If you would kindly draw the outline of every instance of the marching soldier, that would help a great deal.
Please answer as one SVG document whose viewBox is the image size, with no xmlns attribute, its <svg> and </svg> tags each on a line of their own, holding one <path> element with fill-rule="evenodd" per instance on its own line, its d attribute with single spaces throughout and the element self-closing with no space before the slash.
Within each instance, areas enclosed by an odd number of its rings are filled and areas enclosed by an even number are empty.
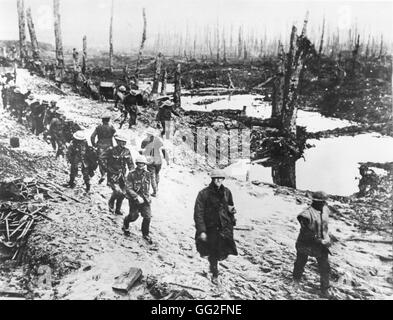
<svg viewBox="0 0 393 320">
<path fill-rule="evenodd" d="M 56 151 L 56 157 L 57 159 L 60 155 L 64 156 L 65 143 L 64 132 L 65 118 L 64 113 L 60 110 L 58 110 L 53 118 L 50 123 L 49 129 L 49 133 L 51 137 L 51 141 L 53 149 Z"/>
<path fill-rule="evenodd" d="M 136 169 L 128 174 L 126 182 L 126 194 L 129 201 L 129 213 L 124 220 L 122 229 L 125 235 L 129 235 L 129 223 L 137 220 L 140 214 L 142 215 L 143 219 L 141 228 L 143 237 L 149 244 L 152 244 L 152 240 L 149 234 L 149 230 L 151 218 L 151 207 L 150 184 L 152 186 L 154 194 L 156 194 L 156 188 L 154 175 L 146 169 L 146 158 L 143 156 L 138 156 L 136 160 Z"/>
<path fill-rule="evenodd" d="M 180 115 L 174 110 L 173 109 L 174 103 L 169 100 L 165 100 L 167 101 L 164 101 L 159 110 L 157 114 L 156 119 L 161 125 L 162 129 L 161 136 L 164 136 L 166 132 L 170 132 L 172 123 L 173 123 L 172 117 L 172 113 L 173 114 L 179 117 Z"/>
<path fill-rule="evenodd" d="M 88 160 L 87 156 L 88 150 L 88 145 L 83 131 L 78 131 L 73 134 L 73 139 L 67 150 L 67 161 L 71 164 L 70 173 L 70 179 L 67 185 L 68 187 L 73 188 L 75 187 L 75 179 L 78 173 L 80 167 L 82 173 L 85 184 L 85 188 L 86 192 L 90 192 L 90 181 Z"/>
<path fill-rule="evenodd" d="M 99 156 L 99 168 L 101 176 L 99 180 L 99 184 L 103 182 L 105 173 L 105 165 L 103 157 L 104 152 L 109 148 L 113 146 L 113 138 L 117 130 L 111 125 L 109 123 L 111 116 L 109 113 L 105 113 L 102 117 L 102 124 L 98 125 L 91 136 L 91 142 L 93 147 L 97 148 L 98 158 Z M 97 142 L 95 141 L 97 137 Z"/>
<path fill-rule="evenodd" d="M 118 146 L 108 148 L 103 154 L 102 158 L 106 163 L 107 180 L 107 184 L 112 190 L 112 194 L 108 204 L 110 212 L 113 212 L 115 209 L 115 214 L 122 215 L 121 209 L 122 203 L 125 197 L 123 191 L 125 187 L 125 182 L 126 178 L 127 166 L 129 171 L 133 170 L 134 166 L 130 151 L 129 149 L 125 147 L 127 140 L 124 136 L 117 134 L 114 137 Z M 114 206 L 116 201 L 116 207 Z"/>
<path fill-rule="evenodd" d="M 28 93 L 23 94 L 20 90 L 19 88 L 15 88 L 14 93 L 13 104 L 12 106 L 15 112 L 18 119 L 17 121 L 22 124 L 22 119 L 24 115 L 26 112 L 27 106 L 26 101 L 27 97 L 31 94 L 31 90 L 29 88 L 27 92 Z"/>
<path fill-rule="evenodd" d="M 195 238 L 197 250 L 203 258 L 207 255 L 212 275 L 212 282 L 218 285 L 218 261 L 226 259 L 228 255 L 238 255 L 233 236 L 233 228 L 236 223 L 234 215 L 236 213 L 232 196 L 231 191 L 222 184 L 226 174 L 221 170 L 213 170 L 211 174 L 211 182 L 209 186 L 200 191 L 196 199 L 194 210 L 194 218 L 196 230 Z"/>
<path fill-rule="evenodd" d="M 44 131 L 44 122 L 43 124 L 46 109 L 46 105 L 42 102 L 40 103 L 39 101 L 35 100 L 33 95 L 29 95 L 29 100 L 31 101 L 30 106 L 30 111 L 31 127 L 32 133 L 38 135 Z"/>
<path fill-rule="evenodd" d="M 293 271 L 294 286 L 297 289 L 302 276 L 309 256 L 313 256 L 317 259 L 320 275 L 320 281 L 321 295 L 325 297 L 329 297 L 329 279 L 330 267 L 328 258 L 330 243 L 330 238 L 328 232 L 329 209 L 326 205 L 327 195 L 323 191 L 318 191 L 313 194 L 311 207 L 310 206 L 300 213 L 297 218 L 301 226 L 298 238 L 296 243 L 297 255 Z"/>
<path fill-rule="evenodd" d="M 163 142 L 161 138 L 157 136 L 155 130 L 149 127 L 146 132 L 146 138 L 142 141 L 141 146 L 142 150 L 140 152 L 149 159 L 147 169 L 152 172 L 155 176 L 155 180 L 157 185 L 157 190 L 160 179 L 159 174 L 161 170 L 163 161 L 163 156 L 165 159 L 168 166 L 169 164 L 169 157 L 167 151 L 165 150 Z"/>
</svg>

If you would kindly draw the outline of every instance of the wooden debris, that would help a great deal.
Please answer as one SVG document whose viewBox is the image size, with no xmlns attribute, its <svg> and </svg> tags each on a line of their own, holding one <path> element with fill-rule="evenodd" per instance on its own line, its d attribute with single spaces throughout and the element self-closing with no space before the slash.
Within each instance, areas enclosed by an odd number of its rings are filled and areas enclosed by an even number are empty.
<svg viewBox="0 0 393 320">
<path fill-rule="evenodd" d="M 179 286 L 185 288 L 193 290 L 197 290 L 200 291 L 205 292 L 205 290 L 198 287 L 190 286 L 176 283 L 170 282 L 168 282 L 168 284 L 173 285 Z"/>
<path fill-rule="evenodd" d="M 127 272 L 118 277 L 115 282 L 112 286 L 113 289 L 116 290 L 126 293 L 130 290 L 133 285 L 142 275 L 142 270 L 139 268 L 130 267 L 132 268 Z"/>
<path fill-rule="evenodd" d="M 348 238 L 350 239 L 346 239 L 346 241 L 352 241 L 365 242 L 376 243 L 391 244 L 389 245 L 393 244 L 393 241 L 391 240 L 387 240 L 371 239 L 355 238 Z"/>
<path fill-rule="evenodd" d="M 235 226 L 234 229 L 237 230 L 250 231 L 254 230 L 254 227 L 252 226 Z"/>
</svg>

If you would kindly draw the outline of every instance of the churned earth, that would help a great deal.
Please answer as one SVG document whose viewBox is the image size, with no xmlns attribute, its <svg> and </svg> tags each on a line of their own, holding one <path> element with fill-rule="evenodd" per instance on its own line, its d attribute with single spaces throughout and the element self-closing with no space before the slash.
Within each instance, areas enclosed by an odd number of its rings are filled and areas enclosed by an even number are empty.
<svg viewBox="0 0 393 320">
<path fill-rule="evenodd" d="M 125 237 L 121 230 L 123 217 L 110 214 L 107 205 L 111 190 L 104 183 L 99 186 L 97 176 L 93 176 L 91 192 L 85 194 L 82 178 L 78 177 L 77 187 L 73 190 L 60 187 L 68 178 L 68 167 L 64 160 L 56 160 L 50 146 L 41 139 L 23 132 L 23 127 L 19 125 L 6 113 L 2 112 L 2 122 L 0 126 L 0 147 L 8 149 L 9 137 L 15 135 L 21 138 L 21 148 L 11 150 L 24 155 L 15 166 L 20 168 L 20 175 L 33 178 L 39 175 L 51 181 L 62 191 L 78 200 L 50 201 L 48 215 L 53 221 L 44 220 L 37 224 L 29 239 L 26 249 L 23 269 L 2 269 L 0 280 L 8 286 L 19 275 L 21 287 L 28 290 L 27 298 L 38 299 L 155 299 L 173 297 L 175 292 L 179 298 L 212 299 L 319 299 L 319 280 L 316 261 L 311 258 L 306 267 L 305 278 L 300 289 L 296 292 L 292 287 L 291 274 L 295 257 L 295 243 L 299 229 L 296 215 L 311 203 L 307 193 L 288 188 L 231 179 L 226 179 L 224 184 L 232 190 L 238 214 L 235 236 L 239 254 L 220 263 L 220 286 L 211 284 L 207 260 L 200 257 L 195 248 L 193 212 L 194 202 L 198 192 L 209 183 L 208 171 L 205 165 L 194 164 L 188 147 L 166 141 L 172 160 L 169 166 L 164 164 L 161 175 L 158 197 L 152 199 L 152 212 L 151 235 L 155 244 L 150 245 L 142 239 L 140 228 L 141 218 L 131 225 L 131 236 Z M 335 209 L 330 221 L 330 228 L 334 241 L 330 258 L 332 270 L 331 282 L 336 299 L 393 299 L 392 250 L 391 236 L 388 232 L 362 231 L 348 213 L 349 205 L 332 199 L 329 203 Z M 100 115 L 105 111 L 111 111 L 115 120 L 119 114 L 112 109 L 112 104 L 96 102 L 71 94 L 61 97 L 40 79 L 20 70 L 18 77 L 20 84 L 31 88 L 37 98 L 44 97 L 58 100 L 59 107 L 64 110 L 67 118 L 76 122 L 86 129 L 86 137 L 90 136 L 94 126 L 100 123 Z M 142 268 L 143 276 L 126 295 L 111 289 L 116 277 L 129 270 L 132 266 Z M 121 130 L 129 137 L 128 146 L 135 158 L 146 127 L 141 121 L 136 128 Z M 1 150 L 4 163 L 18 159 L 13 154 L 6 156 Z M 44 286 L 41 280 L 44 272 L 49 280 Z M 23 158 L 37 159 L 26 166 Z M 128 205 L 126 200 L 123 206 L 124 213 L 128 212 Z M 43 266 L 49 266 L 50 271 L 43 272 Z"/>
</svg>

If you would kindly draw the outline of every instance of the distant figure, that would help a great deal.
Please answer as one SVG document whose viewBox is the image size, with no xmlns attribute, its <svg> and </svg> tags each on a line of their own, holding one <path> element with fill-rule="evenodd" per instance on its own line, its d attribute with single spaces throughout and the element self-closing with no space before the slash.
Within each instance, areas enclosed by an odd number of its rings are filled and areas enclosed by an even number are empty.
<svg viewBox="0 0 393 320">
<path fill-rule="evenodd" d="M 173 121 L 172 120 L 172 114 L 176 115 L 176 116 L 180 117 L 180 116 L 174 109 L 173 111 L 174 103 L 169 100 L 165 100 L 167 101 L 164 101 L 162 105 L 161 105 L 156 117 L 156 121 L 160 123 L 163 130 L 162 129 L 161 134 L 162 138 L 164 136 L 166 132 L 170 132 Z"/>
<path fill-rule="evenodd" d="M 125 235 L 129 235 L 129 223 L 137 220 L 140 214 L 142 215 L 143 219 L 141 228 L 143 237 L 149 244 L 152 244 L 152 240 L 149 235 L 149 230 L 151 219 L 151 198 L 156 192 L 156 188 L 154 175 L 145 168 L 147 161 L 144 156 L 138 156 L 136 159 L 136 169 L 130 172 L 127 177 L 126 184 L 126 193 L 129 200 L 129 213 L 124 220 L 122 229 Z M 150 195 L 150 184 L 152 186 L 154 194 Z"/>
<path fill-rule="evenodd" d="M 93 147 L 97 148 L 97 151 L 99 159 L 99 168 L 101 175 L 99 182 L 100 183 L 104 182 L 105 170 L 106 165 L 103 156 L 107 149 L 113 146 L 113 138 L 117 130 L 111 125 L 109 123 L 111 117 L 111 113 L 106 113 L 102 115 L 102 124 L 98 125 L 91 136 L 91 142 Z M 97 137 L 97 142 L 96 140 Z"/>
<path fill-rule="evenodd" d="M 236 212 L 232 196 L 231 191 L 222 184 L 226 174 L 221 170 L 213 170 L 211 173 L 211 181 L 210 185 L 199 192 L 195 202 L 194 213 L 194 218 L 196 230 L 195 238 L 197 250 L 203 258 L 207 255 L 212 275 L 212 282 L 218 285 L 218 261 L 226 259 L 228 255 L 236 255 L 238 254 L 235 242 L 233 236 L 233 228 L 237 221 L 234 216 Z"/>
<path fill-rule="evenodd" d="M 55 115 L 52 119 L 49 126 L 49 133 L 51 137 L 51 143 L 53 148 L 56 152 L 56 159 L 60 156 L 64 156 L 65 143 L 64 130 L 65 122 L 65 118 L 64 114 L 61 110 L 57 110 Z"/>
<path fill-rule="evenodd" d="M 148 158 L 148 162 L 147 169 L 154 174 L 157 187 L 158 191 L 158 186 L 160 179 L 159 173 L 160 173 L 162 167 L 163 157 L 165 158 L 167 165 L 169 165 L 169 157 L 164 147 L 163 141 L 160 137 L 156 136 L 155 130 L 149 127 L 146 132 L 146 138 L 142 141 L 141 146 L 141 153 Z"/>
<path fill-rule="evenodd" d="M 314 192 L 311 205 L 299 214 L 297 218 L 301 226 L 300 232 L 296 243 L 297 255 L 293 271 L 293 276 L 295 289 L 299 288 L 299 283 L 303 274 L 305 266 L 310 255 L 317 259 L 320 276 L 320 281 L 321 295 L 325 297 L 329 297 L 329 281 L 330 267 L 328 258 L 330 243 L 330 238 L 328 232 L 329 208 L 326 206 L 327 194 L 321 191 Z"/>
<path fill-rule="evenodd" d="M 73 188 L 75 187 L 75 179 L 78 173 L 80 167 L 82 173 L 85 184 L 85 191 L 88 192 L 90 191 L 90 181 L 88 159 L 87 157 L 88 153 L 88 145 L 83 131 L 78 131 L 73 134 L 73 139 L 67 150 L 67 161 L 71 164 L 70 173 L 70 180 L 66 186 Z"/>
<path fill-rule="evenodd" d="M 28 104 L 30 108 L 30 112 L 31 128 L 33 134 L 38 135 L 44 131 L 44 118 L 46 109 L 46 105 L 36 100 L 35 100 L 33 95 L 30 95 Z"/>
</svg>

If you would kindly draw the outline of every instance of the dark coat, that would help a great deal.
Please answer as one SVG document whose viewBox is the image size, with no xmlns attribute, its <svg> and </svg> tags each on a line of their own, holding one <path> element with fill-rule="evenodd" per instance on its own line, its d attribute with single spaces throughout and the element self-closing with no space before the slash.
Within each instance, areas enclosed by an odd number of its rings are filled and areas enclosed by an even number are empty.
<svg viewBox="0 0 393 320">
<path fill-rule="evenodd" d="M 197 250 L 201 256 L 216 256 L 218 260 L 224 260 L 229 254 L 237 255 L 237 249 L 233 237 L 233 227 L 235 223 L 234 214 L 229 211 L 228 205 L 233 207 L 233 198 L 230 190 L 222 185 L 219 189 L 212 183 L 209 186 L 200 191 L 195 202 L 194 213 L 194 218 L 196 230 L 195 238 Z M 203 232 L 207 233 L 207 241 L 204 242 L 199 239 L 199 235 Z"/>
<path fill-rule="evenodd" d="M 297 250 L 307 255 L 316 257 L 320 256 L 326 252 L 326 248 L 330 243 L 330 238 L 328 230 L 328 224 L 329 216 L 330 212 L 328 207 L 326 206 L 323 207 L 322 211 L 319 211 L 310 206 L 303 211 L 298 215 L 298 219 L 301 225 L 301 227 L 298 238 L 296 244 Z M 322 239 L 326 241 L 328 245 L 323 245 L 318 241 Z"/>
</svg>

